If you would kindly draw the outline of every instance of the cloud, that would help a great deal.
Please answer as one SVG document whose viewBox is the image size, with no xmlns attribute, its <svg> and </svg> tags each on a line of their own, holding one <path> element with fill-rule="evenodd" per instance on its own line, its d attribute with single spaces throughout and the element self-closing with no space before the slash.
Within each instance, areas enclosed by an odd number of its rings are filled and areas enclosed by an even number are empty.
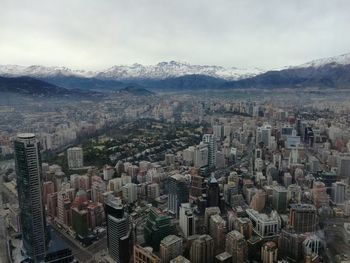
<svg viewBox="0 0 350 263">
<path fill-rule="evenodd" d="M 287 1 L 271 0 L 178 0 L 174 1 L 164 0 L 104 0 L 100 1 L 90 0 L 32 1 L 0 0 L 0 52 L 1 64 L 28 64 L 61 65 L 76 68 L 101 69 L 116 64 L 127 64 L 136 63 L 151 64 L 166 60 L 179 60 L 197 64 L 214 64 L 228 66 L 273 68 L 300 64 L 312 59 L 336 55 L 349 52 L 350 40 L 349 28 L 350 20 L 350 1 L 296 0 Z"/>
</svg>

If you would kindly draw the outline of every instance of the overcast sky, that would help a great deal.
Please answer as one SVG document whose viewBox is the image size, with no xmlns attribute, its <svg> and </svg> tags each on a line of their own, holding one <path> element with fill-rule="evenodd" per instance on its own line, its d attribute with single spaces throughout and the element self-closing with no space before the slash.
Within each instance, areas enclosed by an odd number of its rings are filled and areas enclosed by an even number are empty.
<svg viewBox="0 0 350 263">
<path fill-rule="evenodd" d="M 50 66 L 64 66 L 84 69 L 102 69 L 118 64 L 130 64 L 134 63 L 153 64 L 163 61 L 176 60 L 197 64 L 208 64 L 249 68 L 258 67 L 267 69 L 300 64 L 313 59 L 338 55 L 350 52 L 350 1 L 346 0 L 222 0 L 55 0 L 0 0 L 0 64 L 16 64 L 25 65 L 38 64 Z"/>
</svg>

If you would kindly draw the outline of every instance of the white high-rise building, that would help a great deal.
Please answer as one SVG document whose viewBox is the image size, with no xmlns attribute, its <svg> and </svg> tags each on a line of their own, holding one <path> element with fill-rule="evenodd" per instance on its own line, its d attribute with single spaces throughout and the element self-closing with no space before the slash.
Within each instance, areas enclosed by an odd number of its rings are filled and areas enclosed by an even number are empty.
<svg viewBox="0 0 350 263">
<path fill-rule="evenodd" d="M 137 199 L 137 185 L 133 183 L 128 183 L 122 187 L 122 192 L 124 200 L 128 203 L 132 203 L 136 201 Z"/>
<path fill-rule="evenodd" d="M 179 211 L 180 216 L 179 217 L 179 221 L 180 227 L 183 232 L 185 237 L 187 238 L 195 234 L 195 217 L 190 203 L 182 203 L 180 207 L 180 213 Z"/>
<path fill-rule="evenodd" d="M 211 167 L 215 167 L 216 165 L 216 161 L 217 145 L 217 141 L 215 135 L 211 134 L 204 134 L 203 137 L 202 141 L 208 145 L 208 165 Z"/>
<path fill-rule="evenodd" d="M 174 235 L 169 235 L 162 239 L 160 245 L 160 250 L 161 262 L 163 263 L 167 263 L 171 260 L 182 254 L 183 250 L 182 242 L 182 238 L 179 237 Z"/>
<path fill-rule="evenodd" d="M 222 134 L 223 134 L 222 130 L 224 130 L 221 128 L 224 128 L 220 125 L 213 125 L 213 133 L 214 137 L 218 140 L 221 140 L 222 138 Z"/>
<path fill-rule="evenodd" d="M 207 145 L 204 143 L 200 143 L 199 145 L 195 147 L 194 154 L 194 166 L 200 168 L 208 165 L 208 145 Z"/>
<path fill-rule="evenodd" d="M 332 189 L 331 193 L 333 202 L 337 204 L 343 204 L 346 200 L 346 190 L 347 186 L 345 183 L 341 182 L 334 182 L 336 183 L 332 183 Z"/>
<path fill-rule="evenodd" d="M 69 148 L 67 151 L 67 155 L 68 165 L 69 169 L 82 168 L 83 166 L 83 152 L 82 148 L 78 147 L 72 147 L 74 148 Z"/>
</svg>

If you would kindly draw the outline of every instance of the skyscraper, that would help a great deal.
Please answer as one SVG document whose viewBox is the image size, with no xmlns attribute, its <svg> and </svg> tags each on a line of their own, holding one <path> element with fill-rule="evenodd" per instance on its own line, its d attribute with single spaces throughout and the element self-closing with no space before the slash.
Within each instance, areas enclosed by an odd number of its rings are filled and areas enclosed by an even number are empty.
<svg viewBox="0 0 350 263">
<path fill-rule="evenodd" d="M 225 237 L 227 229 L 226 222 L 220 215 L 216 214 L 210 217 L 210 222 L 209 233 L 212 238 L 213 238 L 214 242 L 214 249 L 215 255 L 216 255 L 223 252 L 224 251 L 225 241 Z"/>
<path fill-rule="evenodd" d="M 219 206 L 220 194 L 220 190 L 219 185 L 215 177 L 213 175 L 209 180 L 208 185 L 208 189 L 207 193 L 208 199 L 208 207 L 214 207 Z"/>
<path fill-rule="evenodd" d="M 212 237 L 208 235 L 203 235 L 194 240 L 193 242 L 190 249 L 190 262 L 193 263 L 212 263 L 214 259 L 214 241 Z"/>
<path fill-rule="evenodd" d="M 162 239 L 167 236 L 173 234 L 175 229 L 173 224 L 171 222 L 171 217 L 168 216 L 164 214 L 159 210 L 156 208 L 151 208 L 148 214 L 148 216 L 144 229 L 144 237 L 146 244 L 152 247 L 155 251 L 159 251 L 159 246 Z"/>
<path fill-rule="evenodd" d="M 105 207 L 107 226 L 107 243 L 109 254 L 113 260 L 114 260 L 118 263 L 129 262 L 131 254 L 132 242 L 132 235 L 130 219 L 128 213 L 125 212 L 120 200 L 112 197 L 106 200 Z"/>
<path fill-rule="evenodd" d="M 190 236 L 195 234 L 195 217 L 190 203 L 182 203 L 180 207 L 179 220 L 180 227 L 184 234 L 184 235 L 186 238 Z"/>
<path fill-rule="evenodd" d="M 235 263 L 241 263 L 245 262 L 247 255 L 247 244 L 245 239 L 243 235 L 239 232 L 235 230 L 230 232 L 226 235 L 226 252 L 230 253 L 232 256 L 232 262 Z"/>
<path fill-rule="evenodd" d="M 290 225 L 297 233 L 312 232 L 316 231 L 317 225 L 317 211 L 314 205 L 310 204 L 292 204 L 290 210 L 290 214 L 289 223 Z"/>
<path fill-rule="evenodd" d="M 215 167 L 216 165 L 216 159 L 217 145 L 217 141 L 216 137 L 212 134 L 205 134 L 203 135 L 203 139 L 202 141 L 208 145 L 208 163 L 209 167 Z"/>
<path fill-rule="evenodd" d="M 166 263 L 180 255 L 182 255 L 183 249 L 182 242 L 182 238 L 179 237 L 175 235 L 171 235 L 167 236 L 163 239 L 162 240 L 160 244 L 160 251 L 161 261 L 162 263 Z"/>
<path fill-rule="evenodd" d="M 17 178 L 18 198 L 20 210 L 20 220 L 21 224 L 23 245 L 26 252 L 35 262 L 42 260 L 45 256 L 46 251 L 49 238 L 46 229 L 46 223 L 45 210 L 42 197 L 42 192 L 43 188 L 42 183 L 41 160 L 39 145 L 39 142 L 34 134 L 28 133 L 18 135 L 14 143 L 16 170 Z"/>
<path fill-rule="evenodd" d="M 168 185 L 169 192 L 168 201 L 168 211 L 172 213 L 178 217 L 179 210 L 179 206 L 183 203 L 187 203 L 188 202 L 189 194 L 189 188 L 185 176 L 179 174 L 175 174 L 169 178 Z"/>
</svg>

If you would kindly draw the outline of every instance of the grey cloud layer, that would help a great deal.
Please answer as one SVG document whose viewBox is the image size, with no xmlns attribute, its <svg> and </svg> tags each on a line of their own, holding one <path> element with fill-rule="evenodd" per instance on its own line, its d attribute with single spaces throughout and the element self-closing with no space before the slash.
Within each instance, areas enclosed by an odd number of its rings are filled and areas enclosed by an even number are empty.
<svg viewBox="0 0 350 263">
<path fill-rule="evenodd" d="M 28 1 L 0 0 L 0 52 L 1 64 L 29 64 L 62 65 L 77 68 L 101 69 L 116 64 L 128 64 L 136 62 L 147 64 L 151 64 L 166 60 L 180 60 L 198 64 L 214 64 L 227 66 L 272 68 L 299 64 L 312 59 L 342 54 L 350 51 L 350 1 L 296 0 L 285 1 L 277 0 L 199 0 L 195 1 L 187 0 L 100 0 L 66 0 L 56 1 L 34 0 Z"/>
</svg>

